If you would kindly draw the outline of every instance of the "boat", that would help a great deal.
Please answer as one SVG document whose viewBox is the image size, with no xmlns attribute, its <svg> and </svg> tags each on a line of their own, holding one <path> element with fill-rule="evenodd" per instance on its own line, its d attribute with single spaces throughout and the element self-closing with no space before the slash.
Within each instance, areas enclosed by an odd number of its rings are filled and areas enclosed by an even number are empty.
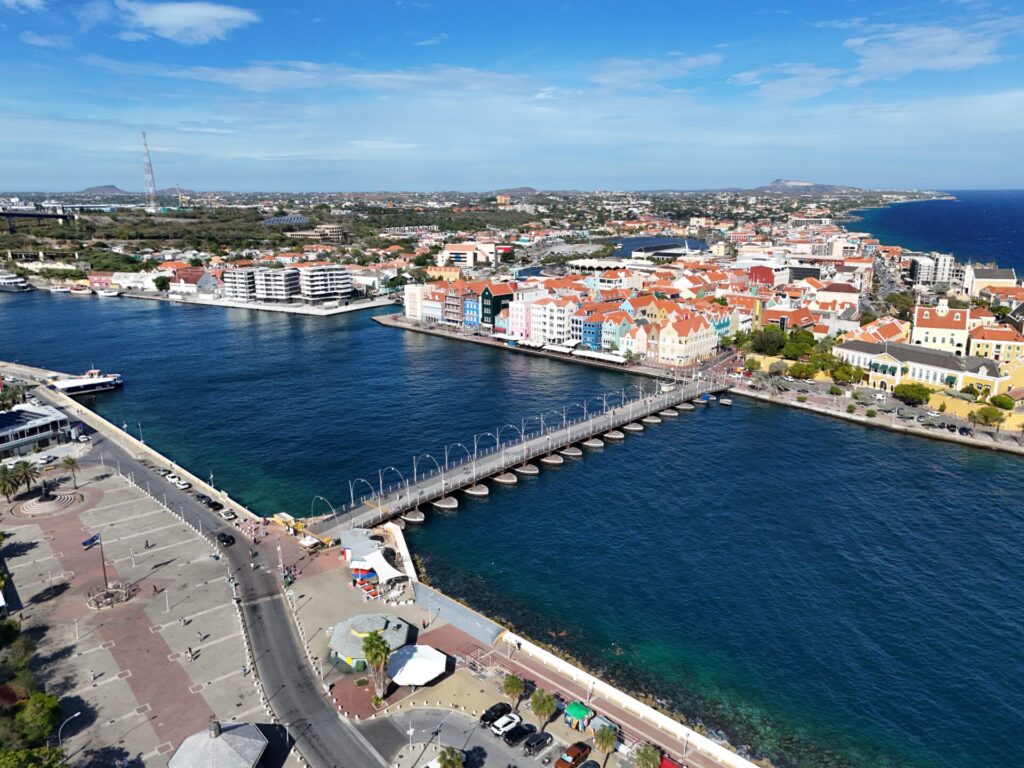
<svg viewBox="0 0 1024 768">
<path fill-rule="evenodd" d="M 670 408 L 657 412 L 660 417 L 676 417 L 679 415 L 677 410 Z"/>
<path fill-rule="evenodd" d="M 575 446 L 571 445 L 563 448 L 558 451 L 561 455 L 569 457 L 579 457 L 583 455 L 582 450 Z"/>
<path fill-rule="evenodd" d="M 91 288 L 86 286 L 74 286 L 69 289 L 69 293 L 74 296 L 90 296 L 94 293 Z"/>
<path fill-rule="evenodd" d="M 721 398 L 720 403 L 723 406 L 731 406 L 733 402 L 730 398 Z"/>
<path fill-rule="evenodd" d="M 564 459 L 558 452 L 543 456 L 539 462 L 549 465 L 555 466 L 564 464 Z"/>
<path fill-rule="evenodd" d="M 708 394 L 707 396 L 706 394 L 707 399 L 709 402 L 713 402 L 717 400 L 716 396 L 712 394 Z"/>
<path fill-rule="evenodd" d="M 115 297 L 120 296 L 121 292 L 117 289 L 108 288 L 106 289 L 96 289 L 96 295 L 100 297 Z"/>
<path fill-rule="evenodd" d="M 616 441 L 624 440 L 625 436 L 621 431 L 613 429 L 605 433 L 603 437 L 607 440 L 611 440 Z"/>
<path fill-rule="evenodd" d="M 512 485 L 518 482 L 517 476 L 513 473 L 505 472 L 494 477 L 494 482 L 503 485 Z"/>
<path fill-rule="evenodd" d="M 518 474 L 530 476 L 539 474 L 539 470 L 534 464 L 527 463 L 516 467 L 512 470 Z"/>
<path fill-rule="evenodd" d="M 468 496 L 479 498 L 485 497 L 489 495 L 489 489 L 486 485 L 478 484 L 464 489 L 464 493 Z"/>
<path fill-rule="evenodd" d="M 55 380 L 50 383 L 51 388 L 55 389 L 67 395 L 71 396 L 112 390 L 123 386 L 123 378 L 119 373 L 105 374 L 98 369 L 91 369 L 81 376 Z"/>
<path fill-rule="evenodd" d="M 697 398 L 691 402 L 699 404 L 706 405 L 710 404 L 711 400 L 710 396 L 706 393 Z"/>
<path fill-rule="evenodd" d="M 635 422 L 625 424 L 622 428 L 623 431 L 632 432 L 640 432 L 644 430 L 644 428 L 642 424 Z"/>
<path fill-rule="evenodd" d="M 654 425 L 662 423 L 662 419 L 654 414 L 644 417 L 641 421 L 643 424 Z"/>
<path fill-rule="evenodd" d="M 32 290 L 32 286 L 23 278 L 11 272 L 0 270 L 0 292 L 26 292 Z"/>
<path fill-rule="evenodd" d="M 695 410 L 694 405 L 690 402 L 685 402 L 679 404 L 675 406 L 676 410 L 682 412 Z"/>
<path fill-rule="evenodd" d="M 52 286 L 48 289 L 51 294 L 66 294 L 71 292 L 70 288 L 66 286 Z"/>
<path fill-rule="evenodd" d="M 450 496 L 446 496 L 433 500 L 431 503 L 437 508 L 446 510 L 455 509 L 458 507 L 458 500 Z"/>
<path fill-rule="evenodd" d="M 603 448 L 604 442 L 596 437 L 594 438 L 590 438 L 586 440 L 581 443 L 584 447 L 591 449 L 596 449 Z"/>
</svg>

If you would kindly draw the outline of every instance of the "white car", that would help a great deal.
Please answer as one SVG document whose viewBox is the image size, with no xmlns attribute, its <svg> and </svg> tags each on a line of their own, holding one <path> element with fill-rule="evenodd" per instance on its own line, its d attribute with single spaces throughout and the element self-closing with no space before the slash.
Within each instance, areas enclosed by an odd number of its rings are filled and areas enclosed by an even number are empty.
<svg viewBox="0 0 1024 768">
<path fill-rule="evenodd" d="M 181 479 L 177 475 L 173 473 L 168 473 L 170 474 L 165 475 L 165 479 L 173 484 L 177 484 Z"/>
<path fill-rule="evenodd" d="M 228 521 L 236 519 L 236 514 L 231 510 L 225 507 L 220 513 L 220 515 L 223 519 Z"/>
<path fill-rule="evenodd" d="M 191 488 L 191 484 L 189 482 L 179 479 L 175 483 L 176 487 L 181 490 L 187 490 Z"/>
<path fill-rule="evenodd" d="M 507 714 L 500 718 L 492 724 L 491 729 L 492 733 L 496 736 L 502 736 L 522 722 L 522 717 L 516 714 Z"/>
<path fill-rule="evenodd" d="M 36 458 L 36 463 L 40 465 L 48 465 L 56 461 L 56 457 L 51 455 L 43 455 Z"/>
<path fill-rule="evenodd" d="M 786 375 L 782 377 L 785 381 L 790 382 L 795 382 L 795 380 L 792 376 Z"/>
<path fill-rule="evenodd" d="M 941 413 L 937 411 L 929 411 L 928 413 L 927 411 L 927 416 L 931 418 L 937 418 L 941 417 Z"/>
</svg>

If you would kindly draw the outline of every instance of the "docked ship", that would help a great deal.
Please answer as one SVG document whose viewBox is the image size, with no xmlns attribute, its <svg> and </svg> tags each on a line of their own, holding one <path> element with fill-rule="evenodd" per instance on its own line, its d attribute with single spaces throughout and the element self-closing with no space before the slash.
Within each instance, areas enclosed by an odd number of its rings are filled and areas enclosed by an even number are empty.
<svg viewBox="0 0 1024 768">
<path fill-rule="evenodd" d="M 105 374 L 96 368 L 88 371 L 81 376 L 51 381 L 50 387 L 71 396 L 112 390 L 123 386 L 123 380 L 120 374 L 113 373 Z"/>
<path fill-rule="evenodd" d="M 76 296 L 90 296 L 94 293 L 91 288 L 86 286 L 72 286 L 69 291 L 70 294 Z"/>
<path fill-rule="evenodd" d="M 50 293 L 57 294 L 65 294 L 70 293 L 71 289 L 66 286 L 52 286 L 48 289 Z"/>
<path fill-rule="evenodd" d="M 12 273 L 0 269 L 0 292 L 23 292 L 32 290 L 32 286 L 21 277 Z"/>
<path fill-rule="evenodd" d="M 101 289 L 97 288 L 95 291 L 97 296 L 102 297 L 115 297 L 120 296 L 120 290 L 111 288 Z"/>
</svg>

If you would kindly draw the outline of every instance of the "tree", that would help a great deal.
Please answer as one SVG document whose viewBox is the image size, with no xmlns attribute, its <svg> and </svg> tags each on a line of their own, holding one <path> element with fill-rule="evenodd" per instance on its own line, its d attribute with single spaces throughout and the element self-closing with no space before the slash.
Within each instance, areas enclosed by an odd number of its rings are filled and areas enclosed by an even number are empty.
<svg viewBox="0 0 1024 768">
<path fill-rule="evenodd" d="M 829 387 L 828 391 L 828 395 L 839 396 L 843 394 L 843 390 L 839 387 L 835 385 Z"/>
<path fill-rule="evenodd" d="M 441 751 L 438 756 L 437 760 L 439 768 L 459 768 L 463 765 L 464 757 L 462 751 L 453 746 L 446 746 Z"/>
<path fill-rule="evenodd" d="M 9 751 L 5 750 L 0 753 L 0 768 L 68 768 L 63 750 L 51 749 L 44 746 L 32 749 L 17 750 Z"/>
<path fill-rule="evenodd" d="M 927 403 L 933 390 L 923 385 L 912 383 L 897 385 L 892 391 L 893 395 L 898 399 L 907 405 L 912 406 L 921 405 Z"/>
<path fill-rule="evenodd" d="M 530 708 L 537 717 L 541 732 L 543 732 L 551 717 L 555 713 L 557 706 L 554 696 L 538 687 L 533 692 L 530 699 Z"/>
<path fill-rule="evenodd" d="M 38 746 L 44 743 L 59 723 L 60 713 L 60 704 L 57 696 L 40 692 L 30 694 L 29 698 L 21 706 L 15 717 L 16 724 L 25 742 L 33 746 Z"/>
<path fill-rule="evenodd" d="M 912 311 L 916 303 L 914 297 L 910 294 L 906 292 L 899 292 L 888 295 L 888 300 L 891 306 L 901 320 L 910 320 Z"/>
<path fill-rule="evenodd" d="M 752 333 L 749 342 L 751 351 L 761 354 L 773 356 L 779 354 L 786 344 L 786 337 L 783 331 L 775 326 L 768 326 L 768 327 Z"/>
<path fill-rule="evenodd" d="M 14 465 L 14 471 L 18 480 L 19 485 L 24 484 L 27 490 L 31 491 L 33 482 L 37 481 L 40 475 L 40 471 L 37 465 L 29 461 L 21 460 Z"/>
<path fill-rule="evenodd" d="M 744 361 L 744 368 L 752 373 L 759 372 L 761 369 L 761 362 L 756 358 L 752 356 L 748 356 Z"/>
<path fill-rule="evenodd" d="M 986 405 L 974 412 L 978 421 L 987 426 L 993 426 L 998 430 L 1006 418 L 1006 414 L 997 408 L 992 406 Z"/>
<path fill-rule="evenodd" d="M 1012 398 L 1004 394 L 999 394 L 988 399 L 990 403 L 997 408 L 1008 411 L 1013 410 L 1015 404 Z"/>
<path fill-rule="evenodd" d="M 525 686 L 523 679 L 515 675 L 507 674 L 504 678 L 502 686 L 504 694 L 508 696 L 514 707 L 517 711 L 522 696 L 524 692 Z"/>
<path fill-rule="evenodd" d="M 802 379 L 812 379 L 818 371 L 812 364 L 804 362 L 796 362 L 789 366 L 788 373 L 795 378 Z"/>
<path fill-rule="evenodd" d="M 831 376 L 836 383 L 843 384 L 851 384 L 856 383 L 862 380 L 864 376 L 864 372 L 861 368 L 852 366 L 846 363 L 842 363 L 831 370 Z"/>
<path fill-rule="evenodd" d="M 633 764 L 635 768 L 659 768 L 661 761 L 661 752 L 658 748 L 651 744 L 647 743 L 634 750 L 633 755 Z"/>
<path fill-rule="evenodd" d="M 782 361 L 777 361 L 770 364 L 768 371 L 769 375 L 776 376 L 783 375 L 787 370 L 788 366 Z"/>
<path fill-rule="evenodd" d="M 4 495 L 8 503 L 11 503 L 13 495 L 17 493 L 22 481 L 18 476 L 16 471 L 10 465 L 2 465 L 0 468 L 0 494 Z"/>
<path fill-rule="evenodd" d="M 859 321 L 860 325 L 864 326 L 869 324 L 877 319 L 877 315 L 875 313 L 868 311 L 863 311 L 860 316 Z"/>
<path fill-rule="evenodd" d="M 376 694 L 379 697 L 383 697 L 387 681 L 387 665 L 391 650 L 386 640 L 381 636 L 380 632 L 375 630 L 364 637 L 362 649 L 367 664 L 370 668 Z"/>
<path fill-rule="evenodd" d="M 71 473 L 75 489 L 77 489 L 77 470 L 79 467 L 77 460 L 71 456 L 66 456 L 62 461 L 63 468 Z"/>
<path fill-rule="evenodd" d="M 594 732 L 594 744 L 596 749 L 604 755 L 604 759 L 602 765 L 606 765 L 608 757 L 615 748 L 618 737 L 618 733 L 616 729 L 607 725 L 603 725 Z"/>
<path fill-rule="evenodd" d="M 154 278 L 154 286 L 157 291 L 165 292 L 169 290 L 170 284 L 170 277 L 162 275 Z"/>
</svg>

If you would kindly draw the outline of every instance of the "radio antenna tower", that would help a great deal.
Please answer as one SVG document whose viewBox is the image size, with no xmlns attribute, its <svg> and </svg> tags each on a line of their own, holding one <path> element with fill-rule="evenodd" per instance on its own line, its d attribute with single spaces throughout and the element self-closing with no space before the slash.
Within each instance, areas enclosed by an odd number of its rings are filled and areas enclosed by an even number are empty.
<svg viewBox="0 0 1024 768">
<path fill-rule="evenodd" d="M 148 213 L 157 213 L 156 190 L 152 166 L 145 132 L 142 132 L 142 137 L 144 152 L 144 161 L 146 185 L 146 196 L 147 200 L 146 209 Z"/>
</svg>

